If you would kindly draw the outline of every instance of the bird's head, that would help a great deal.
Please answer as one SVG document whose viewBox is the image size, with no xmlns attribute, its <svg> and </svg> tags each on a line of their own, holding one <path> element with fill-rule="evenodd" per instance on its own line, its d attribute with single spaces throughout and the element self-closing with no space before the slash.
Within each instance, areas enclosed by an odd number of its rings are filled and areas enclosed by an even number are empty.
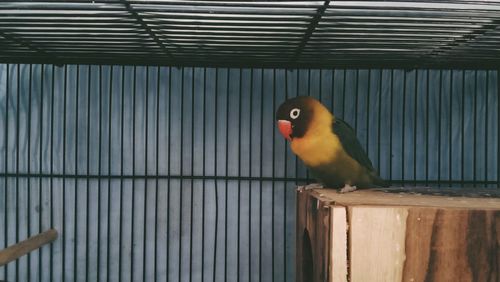
<svg viewBox="0 0 500 282">
<path fill-rule="evenodd" d="M 280 105 L 276 113 L 276 117 L 278 124 L 279 131 L 286 139 L 290 141 L 294 138 L 300 138 L 305 135 L 314 116 L 315 111 L 322 106 L 320 102 L 311 97 L 305 96 L 300 96 L 285 101 L 285 102 Z"/>
</svg>

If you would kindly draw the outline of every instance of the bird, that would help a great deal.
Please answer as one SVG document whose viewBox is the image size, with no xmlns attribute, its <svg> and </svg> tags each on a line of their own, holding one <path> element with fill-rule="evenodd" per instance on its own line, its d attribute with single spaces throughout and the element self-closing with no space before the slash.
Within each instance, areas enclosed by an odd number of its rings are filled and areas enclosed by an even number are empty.
<svg viewBox="0 0 500 282">
<path fill-rule="evenodd" d="M 318 100 L 309 96 L 297 96 L 283 102 L 278 108 L 276 112 L 277 127 L 283 137 L 289 141 L 292 152 L 299 157 L 310 171 L 312 175 L 319 183 L 312 184 L 311 188 L 329 188 L 340 189 L 340 193 L 350 192 L 360 188 L 386 187 L 390 184 L 379 177 L 370 160 L 356 136 L 353 128 L 347 123 L 334 115 Z"/>
</svg>

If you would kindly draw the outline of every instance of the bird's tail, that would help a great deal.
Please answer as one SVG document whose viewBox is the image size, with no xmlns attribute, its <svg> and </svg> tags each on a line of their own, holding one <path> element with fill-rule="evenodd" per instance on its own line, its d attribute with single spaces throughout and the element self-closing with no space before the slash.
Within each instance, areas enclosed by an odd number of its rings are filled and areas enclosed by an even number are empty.
<svg viewBox="0 0 500 282">
<path fill-rule="evenodd" d="M 379 177 L 376 173 L 371 173 L 372 183 L 379 187 L 388 187 L 390 186 L 390 182 L 383 179 Z"/>
</svg>

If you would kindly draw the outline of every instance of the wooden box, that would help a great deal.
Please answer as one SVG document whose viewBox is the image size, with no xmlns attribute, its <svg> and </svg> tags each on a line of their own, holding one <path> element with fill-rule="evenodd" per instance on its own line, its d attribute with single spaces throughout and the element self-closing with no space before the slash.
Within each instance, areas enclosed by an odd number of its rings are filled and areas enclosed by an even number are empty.
<svg viewBox="0 0 500 282">
<path fill-rule="evenodd" d="M 405 189 L 363 190 L 342 194 L 330 189 L 304 190 L 301 186 L 297 192 L 297 253 L 296 266 L 297 281 L 302 282 L 323 281 L 380 282 L 403 281 L 413 282 L 422 281 L 458 281 L 500 282 L 500 201 L 497 190 L 474 190 L 472 195 L 461 190 L 444 190 L 414 189 L 409 192 Z M 435 195 L 437 190 L 443 195 Z"/>
</svg>

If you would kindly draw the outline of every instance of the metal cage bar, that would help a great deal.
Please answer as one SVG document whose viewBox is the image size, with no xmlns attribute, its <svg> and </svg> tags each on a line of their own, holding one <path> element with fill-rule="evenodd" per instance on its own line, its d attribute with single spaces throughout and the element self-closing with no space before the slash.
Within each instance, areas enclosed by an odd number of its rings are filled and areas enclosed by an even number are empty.
<svg viewBox="0 0 500 282">
<path fill-rule="evenodd" d="M 466 1 L 270 1 L 165 1 L 101 0 L 97 1 L 5 1 L 0 4 L 0 47 L 0 62 L 6 63 L 93 64 L 117 64 L 237 67 L 324 67 L 420 67 L 497 69 L 499 64 L 500 28 L 500 2 L 480 0 Z"/>
<path fill-rule="evenodd" d="M 306 170 L 290 152 L 284 140 L 275 134 L 274 111 L 280 102 L 296 95 L 309 95 L 319 98 L 339 116 L 355 126 L 358 136 L 383 177 L 392 179 L 394 185 L 411 185 L 498 187 L 500 169 L 498 112 L 500 83 L 498 70 L 309 69 L 193 68 L 126 66 L 39 65 L 0 64 L 0 200 L 0 246 L 6 246 L 49 227 L 61 230 L 61 237 L 55 243 L 0 269 L 0 279 L 8 281 L 27 278 L 44 281 L 72 280 L 77 279 L 118 281 L 137 280 L 179 281 L 201 279 L 218 281 L 257 280 L 289 281 L 294 279 L 294 207 L 293 195 L 295 185 L 308 182 Z"/>
</svg>

